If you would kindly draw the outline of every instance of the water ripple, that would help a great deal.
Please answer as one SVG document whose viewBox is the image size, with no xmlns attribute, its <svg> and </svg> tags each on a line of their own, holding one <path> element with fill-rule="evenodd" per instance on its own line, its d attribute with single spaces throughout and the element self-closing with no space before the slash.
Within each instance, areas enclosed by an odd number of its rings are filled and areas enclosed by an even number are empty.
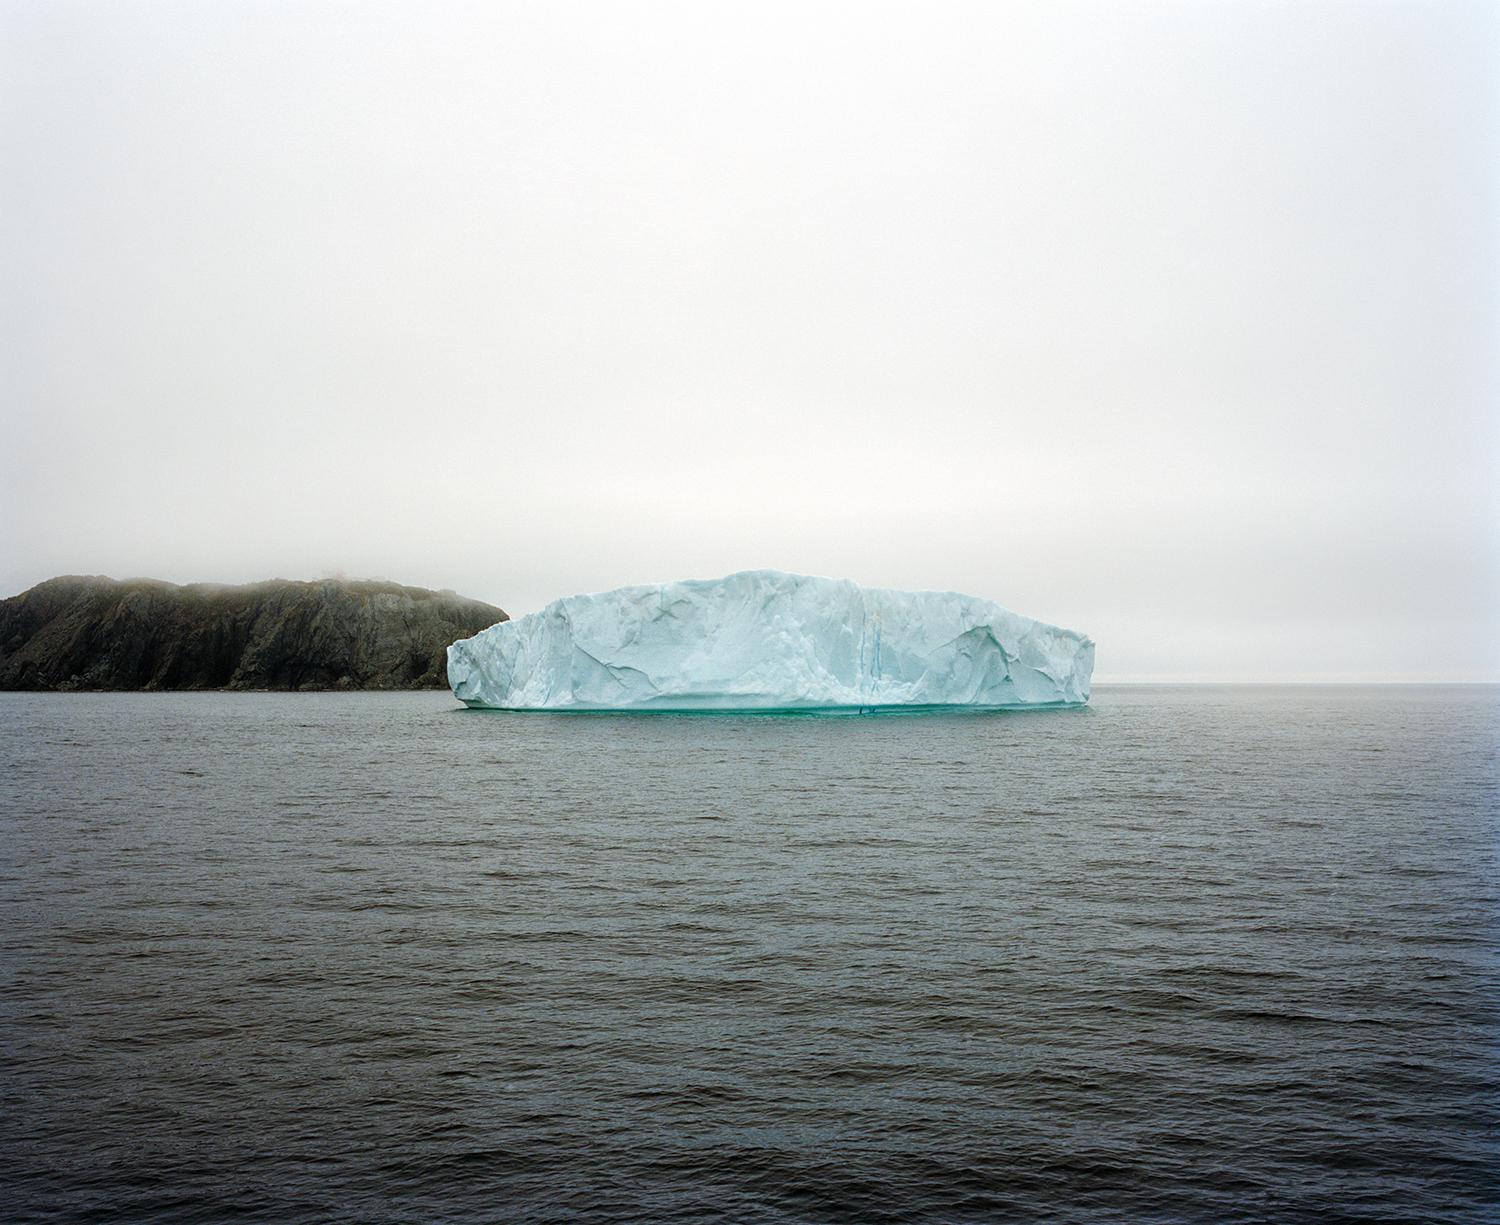
<svg viewBox="0 0 1500 1225">
<path fill-rule="evenodd" d="M 455 713 L 445 695 L 0 695 L 0 1217 L 28 1221 L 1339 1221 L 1500 1220 L 1500 692 L 1474 689 L 1100 689 L 1092 710 L 976 719 L 548 719 Z"/>
</svg>

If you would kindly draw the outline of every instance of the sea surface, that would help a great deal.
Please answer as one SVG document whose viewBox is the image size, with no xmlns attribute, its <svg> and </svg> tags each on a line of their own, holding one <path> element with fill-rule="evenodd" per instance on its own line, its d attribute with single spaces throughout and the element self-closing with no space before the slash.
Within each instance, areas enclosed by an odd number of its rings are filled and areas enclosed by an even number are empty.
<svg viewBox="0 0 1500 1225">
<path fill-rule="evenodd" d="M 1089 709 L 969 716 L 556 716 L 465 711 L 446 694 L 0 694 L 0 1218 L 13 1221 L 1480 1221 L 1500 1219 L 1500 688 L 1101 687 Z"/>
</svg>

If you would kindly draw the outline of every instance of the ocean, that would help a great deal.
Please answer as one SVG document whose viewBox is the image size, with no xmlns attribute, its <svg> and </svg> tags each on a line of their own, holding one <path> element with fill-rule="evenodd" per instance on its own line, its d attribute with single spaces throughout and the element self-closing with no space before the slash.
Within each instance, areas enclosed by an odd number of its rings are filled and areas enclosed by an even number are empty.
<svg viewBox="0 0 1500 1225">
<path fill-rule="evenodd" d="M 1500 689 L 1493 687 L 1112 687 L 1085 709 L 962 716 L 565 716 L 466 711 L 445 694 L 0 694 L 0 1217 L 13 1221 L 1393 1221 L 1500 1220 Z"/>
</svg>

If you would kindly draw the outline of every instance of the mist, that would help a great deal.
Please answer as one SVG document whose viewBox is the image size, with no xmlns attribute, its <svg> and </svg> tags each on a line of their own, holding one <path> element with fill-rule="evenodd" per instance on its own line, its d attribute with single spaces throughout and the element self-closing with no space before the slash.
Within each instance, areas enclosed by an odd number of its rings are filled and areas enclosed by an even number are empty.
<svg viewBox="0 0 1500 1225">
<path fill-rule="evenodd" d="M 1499 9 L 1489 4 L 513 5 L 9 4 L 0 11 L 0 427 L 0 596 L 63 572 L 223 582 L 349 574 L 457 590 L 522 614 L 566 593 L 766 566 L 897 587 L 963 589 L 1095 637 L 1099 680 L 1500 680 L 1500 290 Z"/>
</svg>

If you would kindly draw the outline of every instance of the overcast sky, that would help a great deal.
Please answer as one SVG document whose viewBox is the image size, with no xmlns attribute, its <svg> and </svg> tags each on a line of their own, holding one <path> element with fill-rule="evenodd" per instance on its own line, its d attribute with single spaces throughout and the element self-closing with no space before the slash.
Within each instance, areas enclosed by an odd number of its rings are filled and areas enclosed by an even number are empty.
<svg viewBox="0 0 1500 1225">
<path fill-rule="evenodd" d="M 1500 679 L 1500 5 L 1454 3 L 623 4 L 5 3 L 0 9 L 0 595 L 62 572 L 222 581 L 348 574 L 454 589 L 522 613 L 569 592 L 769 565 L 892 587 L 962 589 L 1093 635 L 1100 679 Z"/>
</svg>

